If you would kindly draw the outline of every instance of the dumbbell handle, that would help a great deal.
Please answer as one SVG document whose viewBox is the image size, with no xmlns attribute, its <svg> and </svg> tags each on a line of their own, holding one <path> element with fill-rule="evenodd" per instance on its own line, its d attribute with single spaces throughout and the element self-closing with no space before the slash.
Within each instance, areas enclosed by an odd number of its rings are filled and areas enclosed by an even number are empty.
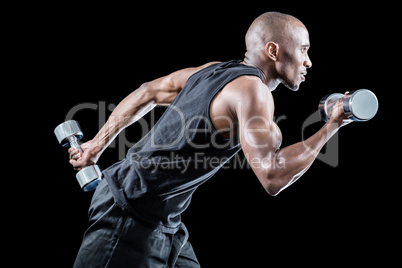
<svg viewBox="0 0 402 268">
<path fill-rule="evenodd" d="M 70 144 L 70 148 L 71 147 L 78 150 L 81 154 L 82 157 L 83 152 L 81 148 L 75 135 L 71 135 L 73 136 L 68 137 L 68 140 Z"/>
</svg>

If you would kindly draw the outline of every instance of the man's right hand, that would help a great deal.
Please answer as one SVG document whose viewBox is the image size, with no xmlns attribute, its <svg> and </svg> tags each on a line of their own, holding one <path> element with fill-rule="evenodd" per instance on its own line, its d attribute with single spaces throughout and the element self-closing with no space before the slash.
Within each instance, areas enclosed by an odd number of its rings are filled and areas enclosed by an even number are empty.
<svg viewBox="0 0 402 268">
<path fill-rule="evenodd" d="M 344 96 L 338 100 L 334 108 L 331 113 L 331 115 L 329 121 L 330 123 L 334 123 L 338 125 L 340 127 L 342 127 L 354 121 L 350 119 L 345 115 L 345 114 L 343 110 L 343 101 L 344 97 L 350 92 L 346 91 L 348 92 L 345 92 Z"/>
</svg>

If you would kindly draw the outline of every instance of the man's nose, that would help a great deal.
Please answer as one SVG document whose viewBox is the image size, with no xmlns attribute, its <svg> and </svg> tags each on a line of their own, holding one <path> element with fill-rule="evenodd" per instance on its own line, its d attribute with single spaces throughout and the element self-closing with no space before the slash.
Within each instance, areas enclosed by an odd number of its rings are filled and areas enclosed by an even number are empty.
<svg viewBox="0 0 402 268">
<path fill-rule="evenodd" d="M 312 67 L 312 63 L 309 57 L 308 55 L 303 65 L 307 68 L 311 68 Z"/>
</svg>

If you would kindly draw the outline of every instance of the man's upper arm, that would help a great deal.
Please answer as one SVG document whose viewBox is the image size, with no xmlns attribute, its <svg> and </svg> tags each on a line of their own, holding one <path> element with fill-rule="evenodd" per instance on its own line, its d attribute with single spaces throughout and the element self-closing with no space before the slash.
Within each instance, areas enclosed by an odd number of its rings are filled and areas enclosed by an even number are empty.
<svg viewBox="0 0 402 268">
<path fill-rule="evenodd" d="M 208 66 L 212 64 L 218 62 L 211 62 L 201 66 L 183 69 L 172 73 L 168 75 L 154 80 L 146 83 L 142 86 L 148 87 L 149 91 L 152 95 L 153 100 L 155 104 L 162 105 L 169 105 L 175 98 L 184 86 L 191 75 Z"/>
<path fill-rule="evenodd" d="M 273 120 L 274 106 L 272 95 L 267 86 L 260 82 L 258 83 L 250 83 L 241 90 L 241 97 L 237 104 L 236 112 L 239 123 L 239 133 L 242 149 L 253 171 L 264 186 L 267 182 L 268 175 L 270 167 L 274 160 L 275 154 L 279 148 L 282 140 L 281 133 L 279 129 Z"/>
</svg>

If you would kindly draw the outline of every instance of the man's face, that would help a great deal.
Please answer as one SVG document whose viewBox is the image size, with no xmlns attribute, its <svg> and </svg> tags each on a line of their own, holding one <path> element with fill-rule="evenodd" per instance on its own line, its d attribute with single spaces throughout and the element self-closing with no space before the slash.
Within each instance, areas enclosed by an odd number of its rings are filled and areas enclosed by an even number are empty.
<svg viewBox="0 0 402 268">
<path fill-rule="evenodd" d="M 281 81 L 285 86 L 294 91 L 298 90 L 301 83 L 305 80 L 305 76 L 307 73 L 307 68 L 311 68 L 312 64 L 307 54 L 308 49 L 310 44 L 309 39 L 309 35 L 307 29 L 303 26 L 296 26 L 289 29 L 287 36 L 279 47 L 278 52 L 278 57 L 276 62 L 276 66 L 277 72 Z"/>
</svg>

